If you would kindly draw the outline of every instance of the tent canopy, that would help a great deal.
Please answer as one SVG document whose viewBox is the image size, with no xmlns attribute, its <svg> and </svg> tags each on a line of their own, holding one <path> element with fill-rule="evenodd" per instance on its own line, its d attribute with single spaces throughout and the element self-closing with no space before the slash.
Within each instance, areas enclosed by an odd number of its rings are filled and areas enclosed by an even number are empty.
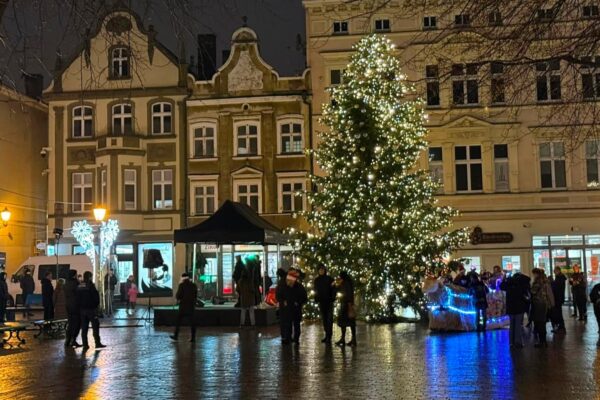
<svg viewBox="0 0 600 400">
<path fill-rule="evenodd" d="M 222 206 L 211 216 L 206 220 L 192 227 L 174 231 L 174 243 L 199 243 L 222 244 L 287 244 L 287 237 L 276 227 L 261 217 L 251 208 L 245 204 L 226 200 Z"/>
</svg>

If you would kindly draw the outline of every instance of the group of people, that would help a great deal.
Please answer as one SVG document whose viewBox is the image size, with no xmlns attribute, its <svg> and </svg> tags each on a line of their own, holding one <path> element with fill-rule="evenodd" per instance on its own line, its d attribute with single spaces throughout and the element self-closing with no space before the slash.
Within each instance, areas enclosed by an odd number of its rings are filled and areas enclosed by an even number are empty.
<svg viewBox="0 0 600 400">
<path fill-rule="evenodd" d="M 267 288 L 271 287 L 271 282 L 263 283 L 261 277 L 261 260 L 257 257 L 247 257 L 244 263 L 241 256 L 237 254 L 233 274 L 233 278 L 238 296 L 238 305 L 241 309 L 240 320 L 240 326 L 243 327 L 246 323 L 246 315 L 249 315 L 251 326 L 255 325 L 255 307 L 261 303 L 261 288 L 263 285 Z"/>
</svg>

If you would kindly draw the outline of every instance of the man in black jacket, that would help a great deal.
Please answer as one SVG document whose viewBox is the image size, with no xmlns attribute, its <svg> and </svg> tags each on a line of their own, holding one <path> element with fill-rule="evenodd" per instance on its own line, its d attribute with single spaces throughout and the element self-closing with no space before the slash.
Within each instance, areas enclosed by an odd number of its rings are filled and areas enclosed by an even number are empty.
<svg viewBox="0 0 600 400">
<path fill-rule="evenodd" d="M 564 333 L 566 332 L 563 314 L 562 311 L 562 307 L 564 303 L 566 282 L 566 278 L 562 271 L 560 267 L 555 267 L 554 270 L 555 274 L 554 279 L 551 284 L 554 298 L 555 304 L 551 312 L 551 317 L 553 328 L 554 326 L 553 333 Z"/>
<path fill-rule="evenodd" d="M 35 283 L 31 275 L 31 271 L 29 269 L 25 269 L 25 273 L 23 277 L 21 277 L 20 282 L 20 286 L 22 290 L 22 300 L 26 310 L 23 314 L 23 316 L 32 316 L 33 314 L 29 311 L 29 307 L 27 303 L 27 298 L 29 295 L 34 293 L 35 289 Z"/>
<path fill-rule="evenodd" d="M 334 280 L 331 276 L 327 275 L 327 271 L 324 264 L 320 263 L 318 266 L 318 277 L 314 280 L 315 296 L 315 300 L 318 304 L 325 334 L 325 338 L 322 339 L 322 343 L 330 344 L 332 339 L 333 319 L 333 306 L 335 299 L 335 290 L 333 286 Z"/>
<path fill-rule="evenodd" d="M 76 340 L 81 327 L 81 320 L 80 309 L 77 300 L 77 290 L 79 283 L 76 270 L 69 270 L 69 275 L 64 287 L 66 307 L 68 322 L 64 346 L 67 347 L 82 347 Z"/>
<path fill-rule="evenodd" d="M 52 284 L 52 272 L 47 272 L 44 277 L 41 281 L 42 293 L 42 303 L 44 310 L 44 320 L 47 321 L 52 320 L 54 316 L 54 307 L 53 302 L 54 288 Z"/>
<path fill-rule="evenodd" d="M 169 336 L 172 340 L 177 341 L 181 323 L 184 319 L 188 319 L 191 329 L 191 337 L 190 342 L 195 342 L 195 337 L 196 329 L 194 319 L 195 304 L 196 302 L 198 289 L 195 283 L 191 282 L 190 277 L 188 273 L 183 273 L 181 282 L 180 283 L 176 294 L 176 298 L 179 303 L 179 310 L 174 335 Z"/>
<path fill-rule="evenodd" d="M 85 352 L 89 347 L 87 333 L 91 321 L 96 350 L 97 349 L 107 347 L 101 343 L 99 332 L 98 307 L 100 303 L 100 299 L 99 294 L 92 280 L 92 272 L 86 271 L 83 276 L 83 282 L 77 287 L 77 302 L 80 308 L 81 322 L 81 329 L 83 348 Z"/>
<path fill-rule="evenodd" d="M 580 321 L 587 321 L 587 297 L 586 293 L 587 285 L 586 279 L 584 275 L 580 270 L 580 266 L 576 264 L 573 267 L 573 271 L 574 271 L 569 280 L 569 282 L 572 288 L 572 294 L 576 309 L 575 316 L 578 312 Z"/>
<path fill-rule="evenodd" d="M 522 327 L 524 314 L 528 309 L 531 296 L 530 293 L 530 278 L 518 272 L 508 279 L 505 275 L 500 285 L 500 289 L 506 292 L 506 309 L 510 319 L 509 343 L 511 347 L 523 348 L 523 342 Z"/>
<path fill-rule="evenodd" d="M 0 325 L 3 325 L 5 321 L 6 304 L 8 300 L 9 293 L 8 288 L 6 281 L 6 272 L 0 272 Z"/>
<path fill-rule="evenodd" d="M 302 316 L 302 306 L 307 302 L 307 294 L 305 288 L 298 280 L 299 274 L 294 268 L 290 268 L 286 277 L 285 283 L 278 285 L 276 296 L 279 304 L 280 312 L 280 316 L 282 327 L 282 344 L 288 344 L 292 341 L 298 345 L 301 332 L 300 328 Z"/>
<path fill-rule="evenodd" d="M 600 283 L 597 284 L 593 286 L 591 293 L 590 291 L 590 300 L 592 303 L 594 308 L 594 312 L 598 325 L 599 328 L 600 326 Z M 600 338 L 597 343 L 597 346 L 600 346 Z"/>
<path fill-rule="evenodd" d="M 106 312 L 108 316 L 113 315 L 113 300 L 115 288 L 118 282 L 117 278 L 114 274 L 114 269 L 110 268 L 109 272 L 105 275 L 104 280 L 104 284 L 106 303 Z"/>
</svg>

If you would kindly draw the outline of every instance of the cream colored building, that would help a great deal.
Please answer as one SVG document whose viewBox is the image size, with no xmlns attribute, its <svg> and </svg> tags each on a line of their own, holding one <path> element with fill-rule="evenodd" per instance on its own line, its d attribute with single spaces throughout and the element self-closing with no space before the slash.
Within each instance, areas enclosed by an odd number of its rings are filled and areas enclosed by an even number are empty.
<svg viewBox="0 0 600 400">
<path fill-rule="evenodd" d="M 375 12 L 367 6 L 372 2 L 347 2 L 332 0 L 304 0 L 307 32 L 307 55 L 312 77 L 314 126 L 319 129 L 317 121 L 321 113 L 320 105 L 329 101 L 325 89 L 340 82 L 353 45 L 364 35 L 375 32 L 385 33 L 397 46 L 402 60 L 414 60 L 405 71 L 409 79 L 416 82 L 419 90 L 428 101 L 430 154 L 423 154 L 420 166 L 429 169 L 444 184 L 439 196 L 441 203 L 452 205 L 462 212 L 455 225 L 482 229 L 479 244 L 469 243 L 456 256 L 470 257 L 472 262 L 489 270 L 494 265 L 501 265 L 506 269 L 520 269 L 527 273 L 535 266 L 544 267 L 549 273 L 551 266 L 583 265 L 592 280 L 599 281 L 600 235 L 600 195 L 593 185 L 597 182 L 600 157 L 597 143 L 589 142 L 571 152 L 565 150 L 565 145 L 552 127 L 540 128 L 546 104 L 556 101 L 554 84 L 560 84 L 561 66 L 550 66 L 545 74 L 531 72 L 532 91 L 520 101 L 524 104 L 515 112 L 507 112 L 501 93 L 495 92 L 494 82 L 481 82 L 469 64 L 472 60 L 468 51 L 453 51 L 452 71 L 442 71 L 435 61 L 420 56 L 421 47 L 412 43 L 414 37 L 441 24 L 453 24 L 455 15 L 419 15 L 403 18 L 397 2 L 391 2 Z M 491 78 L 509 79 L 496 65 Z M 447 72 L 452 75 L 451 80 L 441 80 L 440 75 Z M 543 78 L 538 85 L 536 94 L 536 75 Z M 563 84 L 563 91 L 575 89 Z M 494 233 L 505 233 L 511 235 L 488 235 Z"/>
<path fill-rule="evenodd" d="M 0 174 L 0 211 L 7 209 L 11 214 L 6 226 L 0 222 L 0 264 L 5 264 L 9 277 L 26 258 L 39 253 L 36 244 L 44 244 L 46 240 L 47 192 L 45 173 L 47 162 L 40 155 L 40 151 L 47 146 L 47 128 L 48 108 L 44 103 L 16 92 L 0 84 L 0 157 L 4 171 Z"/>
<path fill-rule="evenodd" d="M 59 254 L 73 254 L 82 252 L 70 230 L 74 222 L 85 219 L 95 224 L 91 209 L 103 205 L 108 211 L 108 218 L 117 219 L 121 229 L 115 246 L 117 274 L 122 283 L 132 273 L 141 289 L 147 293 L 150 284 L 155 283 L 154 296 L 171 296 L 172 277 L 180 274 L 184 268 L 183 249 L 174 249 L 172 232 L 183 225 L 186 181 L 181 160 L 185 156 L 187 76 L 187 66 L 157 40 L 153 26 L 145 27 L 139 17 L 124 9 L 117 8 L 99 19 L 98 28 L 70 59 L 58 61 L 54 79 L 43 95 L 49 106 L 49 170 L 48 178 L 50 211 L 48 222 L 50 231 L 57 227 L 65 230 L 59 249 Z M 167 269 L 144 269 L 144 252 L 147 248 L 160 250 Z"/>
</svg>

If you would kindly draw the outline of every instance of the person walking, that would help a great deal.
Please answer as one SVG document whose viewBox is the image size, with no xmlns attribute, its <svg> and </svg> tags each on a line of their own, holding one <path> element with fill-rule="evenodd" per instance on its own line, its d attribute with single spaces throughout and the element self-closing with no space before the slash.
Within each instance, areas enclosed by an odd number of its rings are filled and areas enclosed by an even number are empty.
<svg viewBox="0 0 600 400">
<path fill-rule="evenodd" d="M 31 271 L 25 268 L 24 275 L 20 280 L 20 285 L 22 292 L 22 301 L 25 308 L 24 313 L 23 311 L 23 316 L 33 316 L 33 313 L 30 312 L 29 305 L 27 301 L 28 296 L 34 293 L 35 289 L 35 283 L 31 275 Z"/>
<path fill-rule="evenodd" d="M 184 319 L 188 319 L 191 329 L 191 335 L 190 342 L 195 342 L 196 328 L 194 318 L 195 304 L 198 290 L 196 284 L 191 281 L 188 273 L 183 273 L 181 276 L 181 280 L 176 294 L 176 298 L 179 304 L 179 310 L 174 335 L 169 336 L 173 340 L 177 342 L 181 323 Z"/>
<path fill-rule="evenodd" d="M 551 312 L 551 317 L 553 328 L 553 333 L 566 333 L 562 307 L 564 303 L 566 283 L 566 278 L 560 267 L 554 267 L 554 278 L 551 283 L 552 290 L 555 304 Z"/>
<path fill-rule="evenodd" d="M 256 300 L 257 299 L 256 294 L 255 280 L 253 275 L 253 271 L 248 268 L 244 268 L 238 281 L 239 305 L 241 309 L 240 320 L 240 327 L 244 326 L 246 322 L 246 314 L 250 313 L 250 322 L 253 327 L 255 324 L 255 306 L 257 305 Z"/>
<path fill-rule="evenodd" d="M 533 268 L 533 282 L 531 286 L 531 302 L 532 318 L 534 322 L 534 330 L 537 341 L 534 347 L 547 347 L 546 326 L 549 312 L 554 306 L 554 299 L 552 294 L 552 290 L 550 286 L 543 270 L 539 268 Z"/>
<path fill-rule="evenodd" d="M 354 282 L 347 272 L 342 271 L 336 281 L 337 290 L 341 293 L 340 302 L 340 306 L 338 312 L 338 324 L 341 328 L 342 332 L 341 338 L 335 344 L 342 347 L 347 345 L 352 346 L 356 346 L 356 313 L 354 301 Z M 347 327 L 350 327 L 352 338 L 350 342 L 345 343 Z"/>
<path fill-rule="evenodd" d="M 53 304 L 54 288 L 52 284 L 52 272 L 47 272 L 44 277 L 41 281 L 42 295 L 42 302 L 44 310 L 44 321 L 51 321 L 54 317 L 54 306 Z"/>
<path fill-rule="evenodd" d="M 118 282 L 117 278 L 114 274 L 114 269 L 110 268 L 108 273 L 105 275 L 104 280 L 105 298 L 106 312 L 107 316 L 111 316 L 113 313 L 113 301 L 115 288 Z"/>
<path fill-rule="evenodd" d="M 277 299 L 280 306 L 280 317 L 282 325 L 282 344 L 288 344 L 292 342 L 298 345 L 301 333 L 302 308 L 307 300 L 307 293 L 304 287 L 298 280 L 300 274 L 294 268 L 290 268 L 285 279 L 285 284 L 279 285 L 277 289 Z"/>
<path fill-rule="evenodd" d="M 0 272 L 0 326 L 4 325 L 5 319 L 6 309 L 6 305 L 9 297 L 9 293 L 7 284 L 6 279 L 6 272 Z"/>
<path fill-rule="evenodd" d="M 57 280 L 56 288 L 55 288 L 53 296 L 54 315 L 54 319 L 58 320 L 63 319 L 68 319 L 65 294 L 65 280 L 61 278 Z"/>
<path fill-rule="evenodd" d="M 587 321 L 587 297 L 586 290 L 587 286 L 586 281 L 584 274 L 580 270 L 579 265 L 574 265 L 573 269 L 574 271 L 569 280 L 572 290 L 573 298 L 577 312 L 579 315 L 579 321 Z"/>
<path fill-rule="evenodd" d="M 487 297 L 487 293 L 489 293 L 489 288 L 484 284 L 476 272 L 471 275 L 471 280 L 469 292 L 472 295 L 475 307 L 476 313 L 476 328 L 477 332 L 481 332 L 486 330 L 487 320 L 487 310 L 488 306 Z"/>
<path fill-rule="evenodd" d="M 64 343 L 65 347 L 82 347 L 76 340 L 81 327 L 81 315 L 77 297 L 77 291 L 79 284 L 77 277 L 77 270 L 69 270 L 68 278 L 65 284 L 64 291 L 65 303 L 68 322 L 67 323 L 67 330 Z"/>
<path fill-rule="evenodd" d="M 500 284 L 500 289 L 506 292 L 506 310 L 510 319 L 509 342 L 511 347 L 523 348 L 523 318 L 529 307 L 530 295 L 530 278 L 522 273 L 518 272 L 509 278 L 505 274 Z"/>
<path fill-rule="evenodd" d="M 315 300 L 318 305 L 325 335 L 325 337 L 320 341 L 323 343 L 330 344 L 332 339 L 333 321 L 333 309 L 335 297 L 334 279 L 327 274 L 327 270 L 324 264 L 320 263 L 318 266 L 318 277 L 314 280 L 315 296 Z"/>
<path fill-rule="evenodd" d="M 132 282 L 130 283 L 127 295 L 127 313 L 129 313 L 129 309 L 131 308 L 132 314 L 135 314 L 135 310 L 137 301 L 137 299 L 139 292 L 136 284 Z"/>
<path fill-rule="evenodd" d="M 84 351 L 89 349 L 88 338 L 87 333 L 91 322 L 96 349 L 107 347 L 101 343 L 99 329 L 98 308 L 100 304 L 100 296 L 92 280 L 92 272 L 86 271 L 83 275 L 83 282 L 77 288 L 77 301 L 80 307 L 81 323 L 81 328 L 82 342 Z"/>
<path fill-rule="evenodd" d="M 598 327 L 599 327 L 599 334 L 600 332 L 600 283 L 596 284 L 596 286 L 595 284 L 590 293 L 590 301 L 592 302 L 594 310 L 594 314 L 596 318 Z M 600 347 L 600 337 L 596 345 Z"/>
</svg>

